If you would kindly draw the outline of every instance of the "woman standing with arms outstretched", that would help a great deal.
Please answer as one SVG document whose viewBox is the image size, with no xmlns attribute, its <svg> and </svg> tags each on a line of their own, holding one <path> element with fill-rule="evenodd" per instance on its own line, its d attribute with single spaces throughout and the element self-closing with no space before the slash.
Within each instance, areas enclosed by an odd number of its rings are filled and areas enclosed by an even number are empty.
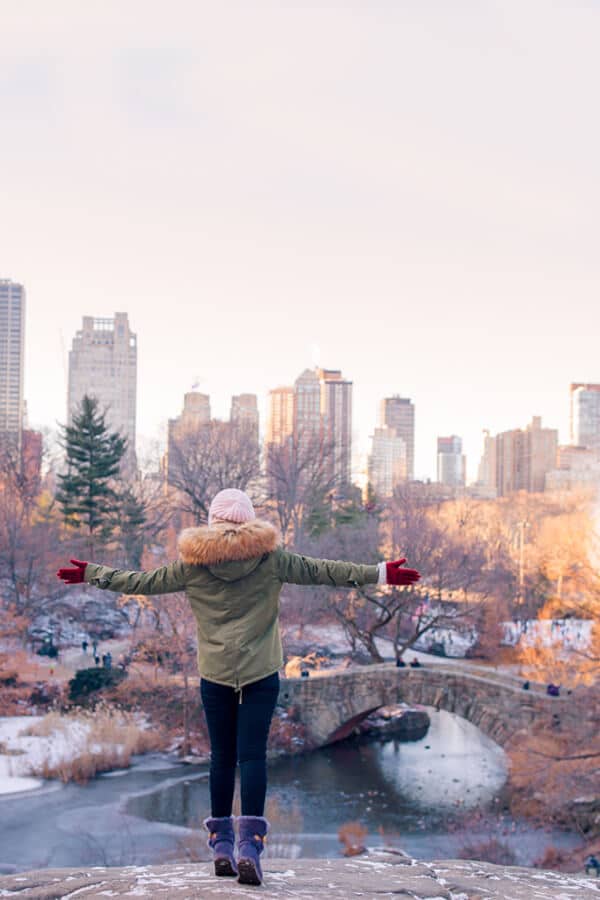
<svg viewBox="0 0 600 900">
<path fill-rule="evenodd" d="M 280 591 L 284 583 L 354 587 L 366 584 L 409 585 L 419 580 L 419 572 L 401 567 L 405 560 L 369 565 L 314 559 L 286 551 L 280 545 L 278 533 L 270 523 L 257 519 L 250 498 L 242 491 L 231 489 L 217 493 L 210 507 L 208 525 L 183 530 L 178 540 L 179 560 L 148 572 L 130 572 L 72 559 L 73 568 L 61 568 L 56 575 L 67 583 L 85 583 L 120 593 L 146 595 L 185 591 L 197 620 L 198 656 L 202 698 L 211 746 L 210 777 L 211 816 L 203 822 L 209 833 L 209 846 L 214 850 L 215 874 L 237 876 L 241 883 L 258 885 L 263 881 L 259 857 L 269 827 L 264 812 L 267 782 L 266 753 L 268 734 L 279 691 L 279 670 L 284 663 L 278 621 Z M 237 762 L 240 768 L 242 815 L 237 818 L 239 841 L 236 860 L 232 806 Z"/>
</svg>

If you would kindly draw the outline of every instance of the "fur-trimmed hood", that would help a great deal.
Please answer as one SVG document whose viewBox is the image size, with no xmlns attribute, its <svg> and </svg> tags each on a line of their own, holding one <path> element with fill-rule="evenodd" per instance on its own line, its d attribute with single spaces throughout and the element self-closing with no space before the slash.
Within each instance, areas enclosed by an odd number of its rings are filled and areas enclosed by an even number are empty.
<svg viewBox="0 0 600 900">
<path fill-rule="evenodd" d="M 257 519 L 241 524 L 223 522 L 215 523 L 211 526 L 202 526 L 185 529 L 180 535 L 178 541 L 179 555 L 184 563 L 211 567 L 219 564 L 257 559 L 275 550 L 280 545 L 280 538 L 276 529 L 269 523 L 263 520 Z"/>
</svg>

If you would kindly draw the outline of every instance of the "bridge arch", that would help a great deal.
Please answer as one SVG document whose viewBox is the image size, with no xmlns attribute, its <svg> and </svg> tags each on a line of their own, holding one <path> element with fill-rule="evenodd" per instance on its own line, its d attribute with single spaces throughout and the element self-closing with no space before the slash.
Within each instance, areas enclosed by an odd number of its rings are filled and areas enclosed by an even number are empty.
<svg viewBox="0 0 600 900">
<path fill-rule="evenodd" d="M 541 720 L 551 728 L 566 711 L 565 699 L 546 696 L 543 685 L 532 684 L 529 691 L 523 691 L 521 679 L 466 664 L 435 664 L 415 669 L 386 664 L 342 670 L 324 670 L 305 678 L 282 679 L 278 704 L 292 710 L 296 718 L 305 726 L 307 745 L 311 749 L 330 744 L 347 737 L 361 720 L 379 707 L 403 702 L 446 710 L 468 720 L 501 746 L 506 747 L 515 736 L 529 729 L 533 723 Z"/>
</svg>

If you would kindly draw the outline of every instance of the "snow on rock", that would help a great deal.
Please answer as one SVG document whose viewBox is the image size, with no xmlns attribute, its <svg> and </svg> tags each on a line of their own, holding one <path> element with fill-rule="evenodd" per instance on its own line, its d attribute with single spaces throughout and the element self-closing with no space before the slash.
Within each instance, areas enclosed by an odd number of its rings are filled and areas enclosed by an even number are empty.
<svg viewBox="0 0 600 900">
<path fill-rule="evenodd" d="M 240 885 L 234 879 L 214 877 L 210 864 L 190 864 L 117 868 L 93 868 L 89 870 L 46 870 L 0 877 L 0 897 L 39 898 L 130 897 L 167 898 L 239 898 L 260 896 L 267 898 L 325 898 L 329 900 L 348 900 L 352 898 L 411 897 L 415 900 L 577 900 L 600 900 L 600 884 L 596 879 L 553 872 L 468 861 L 416 861 L 402 854 L 379 852 L 371 856 L 342 859 L 304 859 L 293 862 L 265 859 L 265 882 L 261 889 Z"/>
</svg>

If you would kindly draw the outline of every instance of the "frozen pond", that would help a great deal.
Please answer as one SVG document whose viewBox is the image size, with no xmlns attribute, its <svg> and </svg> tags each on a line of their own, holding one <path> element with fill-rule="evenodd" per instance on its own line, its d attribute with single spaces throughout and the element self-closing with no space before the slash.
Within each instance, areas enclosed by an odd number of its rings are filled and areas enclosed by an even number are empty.
<svg viewBox="0 0 600 900">
<path fill-rule="evenodd" d="M 506 777 L 505 753 L 471 724 L 447 713 L 431 711 L 432 726 L 424 739 L 414 743 L 349 741 L 311 754 L 279 760 L 270 767 L 270 785 L 267 815 L 274 823 L 269 849 L 275 856 L 339 856 L 340 848 L 337 833 L 341 824 L 359 820 L 368 830 L 368 845 L 391 842 L 420 858 L 456 857 L 462 847 L 494 838 L 512 849 L 519 864 L 529 864 L 542 855 L 546 845 L 575 846 L 579 838 L 561 831 L 544 831 L 501 815 L 501 793 Z M 46 787 L 36 792 L 0 799 L 0 864 L 13 864 L 17 867 L 144 864 L 184 855 L 184 844 L 204 849 L 205 833 L 199 834 L 199 823 L 209 813 L 206 769 L 180 766 L 158 756 L 144 758 L 134 769 L 98 778 L 86 786 Z"/>
</svg>

